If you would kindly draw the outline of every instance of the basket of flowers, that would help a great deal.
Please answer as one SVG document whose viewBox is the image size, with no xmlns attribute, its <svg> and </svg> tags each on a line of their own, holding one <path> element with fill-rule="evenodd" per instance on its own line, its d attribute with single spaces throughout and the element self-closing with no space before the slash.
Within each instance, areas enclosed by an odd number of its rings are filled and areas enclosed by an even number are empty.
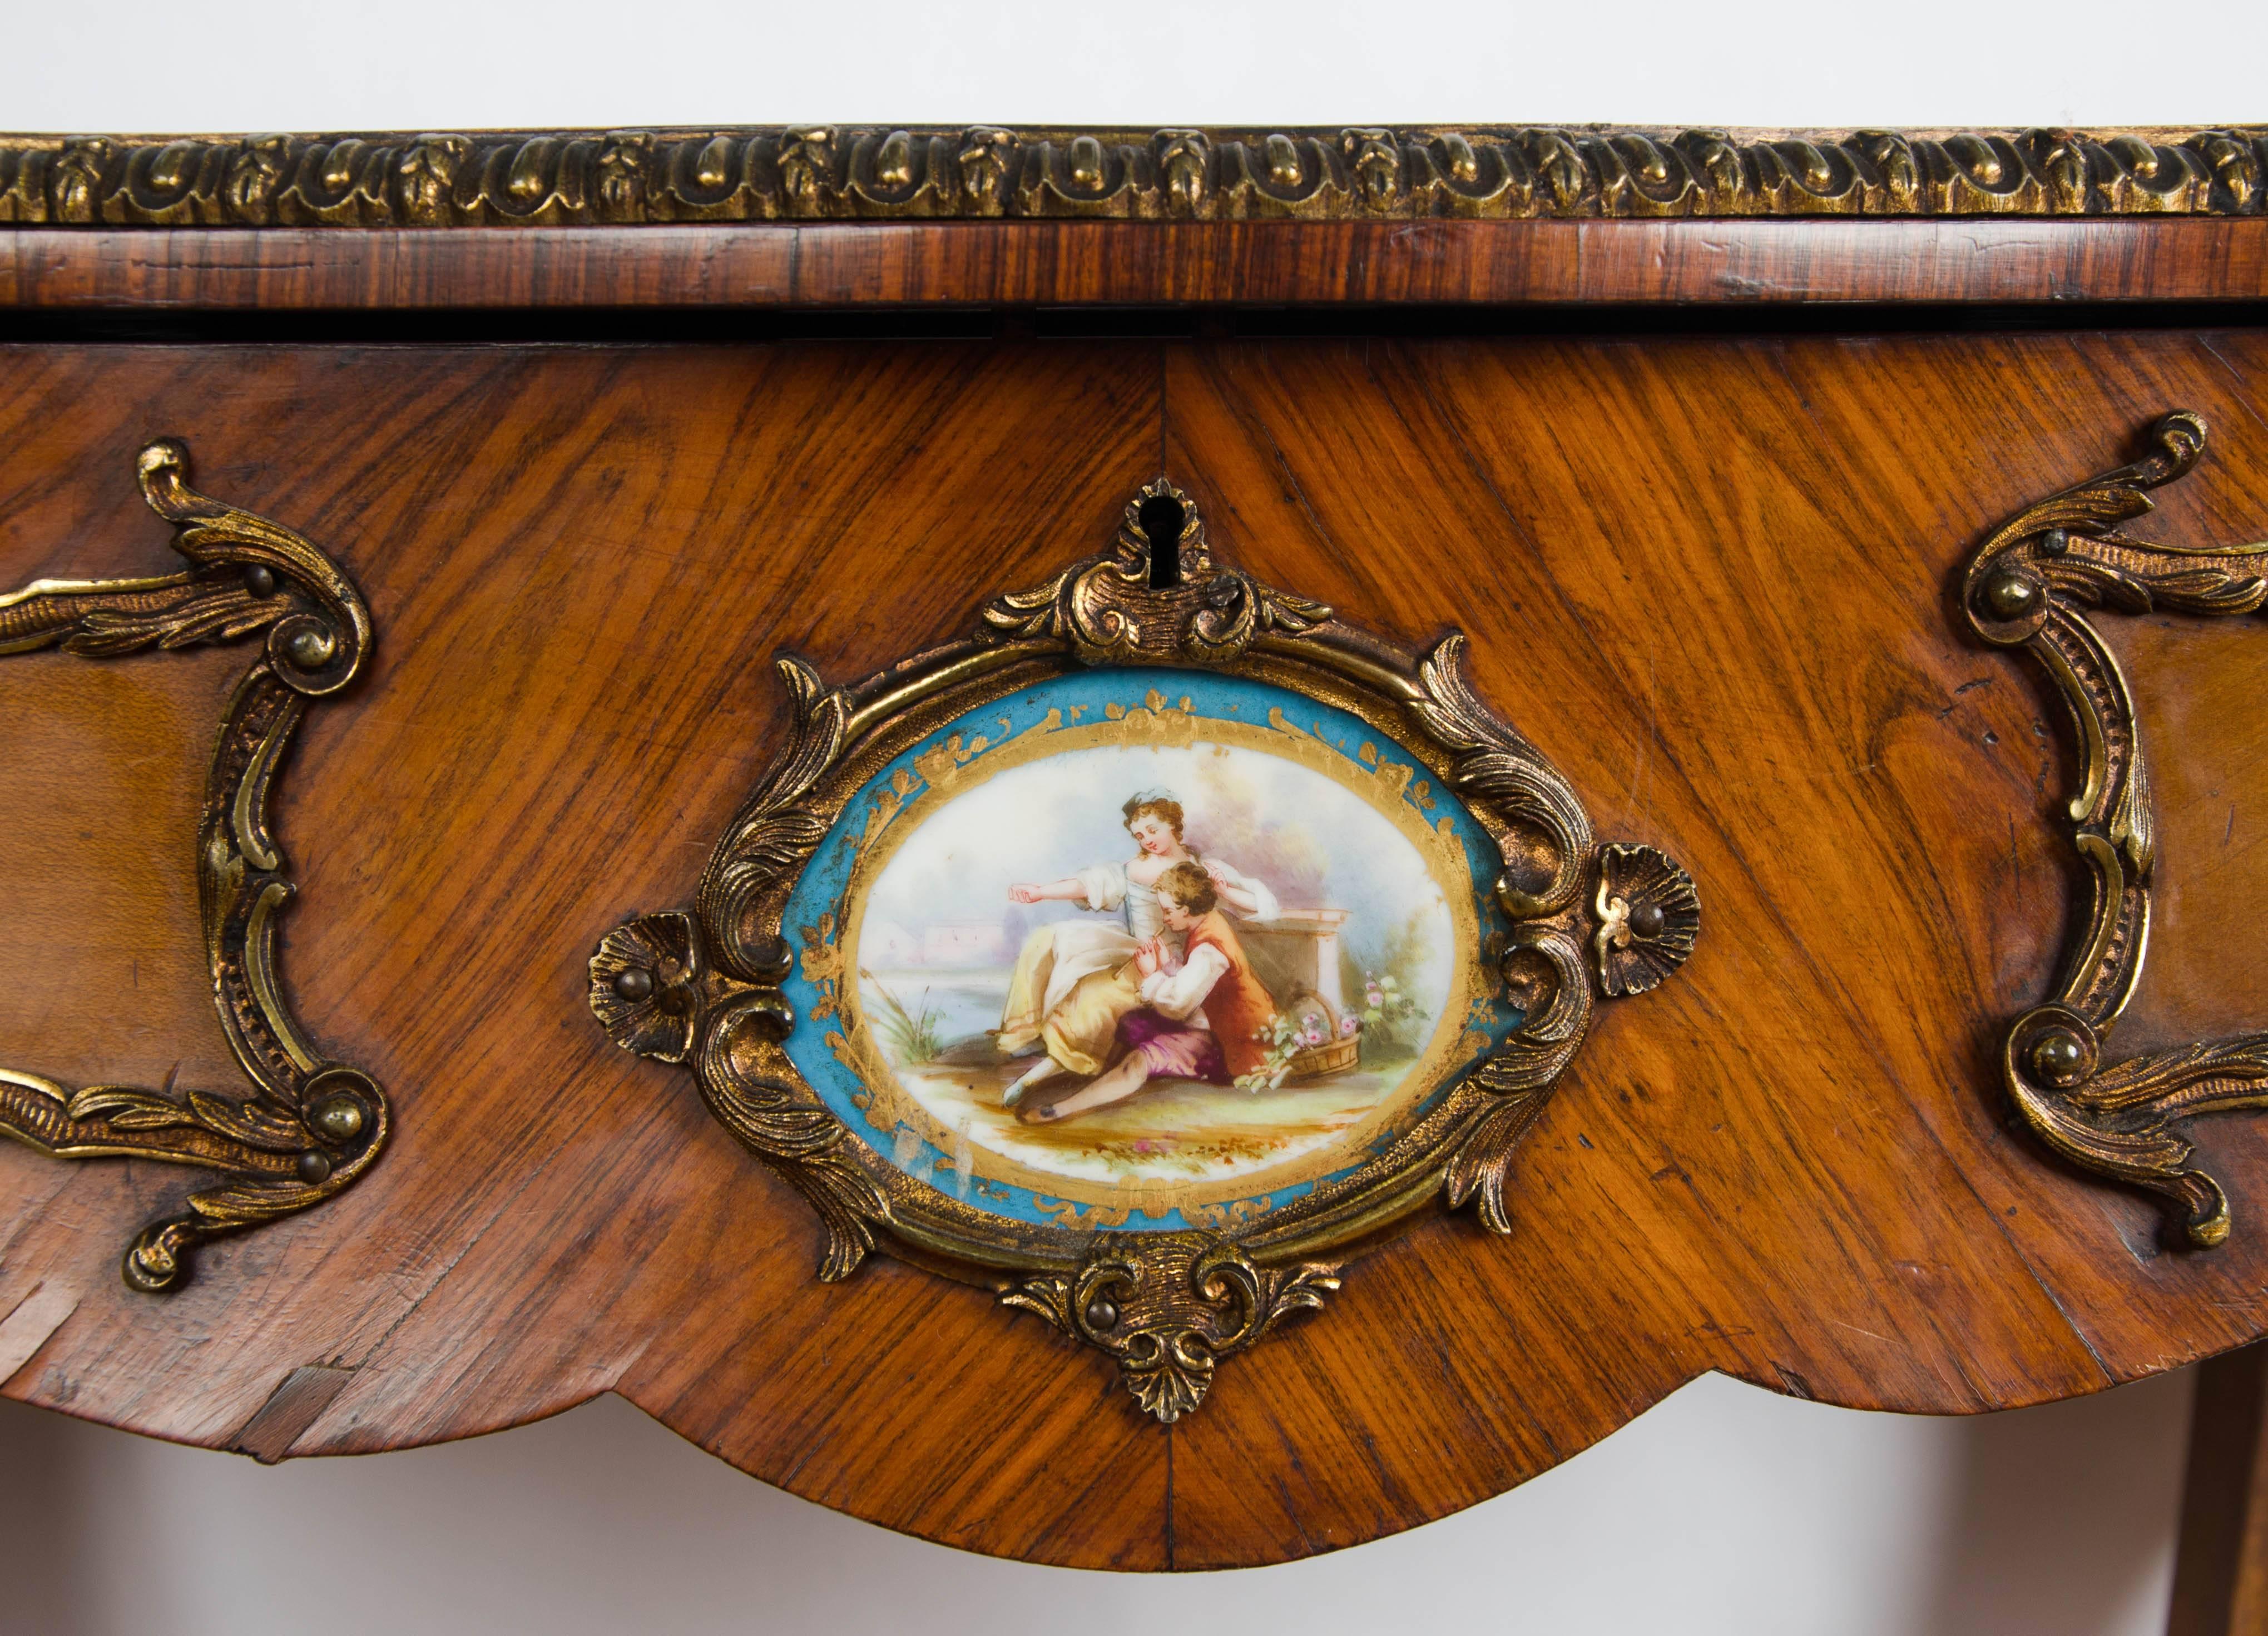
<svg viewBox="0 0 2268 1636">
<path fill-rule="evenodd" d="M 1237 1080 L 1238 1086 L 1248 1091 L 1275 1088 L 1291 1080 L 1311 1080 L 1357 1067 L 1360 1053 L 1360 1026 L 1353 1016 L 1341 1017 L 1329 1001 L 1310 991 L 1303 991 L 1280 1009 L 1259 1035 L 1268 1047 L 1267 1060 L 1259 1067 Z"/>
</svg>

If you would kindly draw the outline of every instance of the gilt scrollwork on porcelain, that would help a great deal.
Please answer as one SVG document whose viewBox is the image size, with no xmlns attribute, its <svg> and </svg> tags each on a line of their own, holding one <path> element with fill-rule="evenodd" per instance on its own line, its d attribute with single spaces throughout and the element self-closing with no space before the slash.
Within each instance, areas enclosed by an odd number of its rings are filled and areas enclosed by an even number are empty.
<svg viewBox="0 0 2268 1636">
<path fill-rule="evenodd" d="M 2133 615 L 2161 609 L 2201 615 L 2251 614 L 2268 598 L 2268 542 L 2223 548 L 2176 546 L 2139 539 L 2120 527 L 2154 509 L 2147 492 L 2191 471 L 2205 448 L 2206 427 L 2197 415 L 2176 412 L 2158 422 L 2144 459 L 2088 480 L 2027 508 L 1993 531 L 1968 566 L 1962 600 L 1971 627 L 1988 642 L 2028 652 L 2041 666 L 2070 710 L 2080 749 L 2080 785 L 2066 811 L 2091 886 L 2088 909 L 2053 998 L 2011 1022 L 2000 1053 L 2003 1080 L 2020 1117 L 2051 1150 L 2087 1170 L 2163 1195 L 2178 1211 L 2187 1242 L 2202 1249 L 2222 1243 L 2230 1230 L 2229 1202 L 2219 1183 L 2192 1164 L 2192 1145 L 2174 1127 L 2194 1116 L 2268 1103 L 2268 1034 L 2248 1035 L 2106 1063 L 2104 1044 L 2142 976 L 2156 851 L 2150 781 L 2133 701 L 2117 660 L 2088 616 L 2088 610 Z"/>
<path fill-rule="evenodd" d="M 785 220 L 1084 218 L 1201 221 L 1700 217 L 2259 214 L 2268 168 L 2268 133 L 2257 127 L 2088 132 L 2056 129 L 1928 134 L 1881 131 L 1780 133 L 1657 128 L 1344 128 L 1277 131 L 807 128 L 158 138 L 0 136 L 0 225 L 433 228 L 594 225 Z"/>
<path fill-rule="evenodd" d="M 99 660 L 262 635 L 262 646 L 229 697 L 210 769 L 195 846 L 201 911 L 216 1005 L 229 1043 L 253 1087 L 248 1097 L 99 1085 L 74 1089 L 40 1074 L 0 1068 L 0 1132 L 57 1158 L 133 1157 L 179 1163 L 217 1173 L 217 1180 L 188 1194 L 182 1211 L 147 1226 L 128 1247 L 122 1270 L 129 1286 L 156 1293 L 179 1285 L 195 1244 L 305 1210 L 350 1187 L 381 1155 L 388 1134 L 388 1100 L 369 1074 L 324 1057 L 293 1019 L 275 972 L 274 938 L 278 916 L 295 889 L 266 817 L 277 768 L 307 708 L 343 690 L 358 674 L 372 637 L 361 594 L 324 553 L 294 531 L 190 490 L 186 450 L 163 440 L 141 450 L 136 472 L 150 507 L 175 527 L 173 544 L 191 566 L 172 576 L 106 581 L 41 579 L 0 599 L 0 655 L 49 648 Z"/>
<path fill-rule="evenodd" d="M 1594 1000 L 1652 986 L 1690 953 L 1698 914 L 1690 878 L 1650 847 L 1599 845 L 1566 779 L 1475 694 L 1461 634 L 1413 654 L 1220 560 L 1189 497 L 1161 479 L 1135 495 L 1108 549 L 979 609 L 972 635 L 844 687 L 784 656 L 789 723 L 774 765 L 718 842 L 688 911 L 642 916 L 607 935 L 590 962 L 592 1008 L 622 1046 L 690 1069 L 710 1109 L 743 1145 L 801 1190 L 826 1227 L 821 1277 L 844 1279 L 878 1246 L 991 1286 L 1000 1300 L 1112 1356 L 1139 1405 L 1168 1422 L 1200 1404 L 1219 1363 L 1340 1286 L 1339 1250 L 1440 1198 L 1506 1233 L 1513 1153 L 1590 1026 Z"/>
</svg>

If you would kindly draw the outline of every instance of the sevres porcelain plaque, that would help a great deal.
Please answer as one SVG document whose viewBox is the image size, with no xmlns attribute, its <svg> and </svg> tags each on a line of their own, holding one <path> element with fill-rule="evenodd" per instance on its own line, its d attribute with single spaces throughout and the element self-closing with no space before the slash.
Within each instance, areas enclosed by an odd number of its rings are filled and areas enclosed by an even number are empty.
<svg viewBox="0 0 2268 1636">
<path fill-rule="evenodd" d="M 1473 696 L 1455 633 L 1412 655 L 1215 561 L 1188 497 L 1161 480 L 1131 502 L 1112 549 L 984 608 L 976 635 L 844 689 L 783 658 L 795 719 L 777 765 L 718 845 L 691 912 L 643 917 L 608 936 L 592 962 L 593 1010 L 626 1048 L 690 1066 L 716 1116 L 812 1199 L 829 1231 L 822 1277 L 846 1277 L 872 1249 L 893 1243 L 1116 1356 L 1138 1402 L 1168 1421 L 1200 1403 L 1219 1360 L 1338 1286 L 1330 1250 L 1441 1198 L 1504 1231 L 1512 1153 L 1584 1035 L 1594 999 L 1650 989 L 1691 951 L 1699 916 L 1691 880 L 1652 848 L 1595 844 L 1577 797 L 1540 753 Z"/>
</svg>

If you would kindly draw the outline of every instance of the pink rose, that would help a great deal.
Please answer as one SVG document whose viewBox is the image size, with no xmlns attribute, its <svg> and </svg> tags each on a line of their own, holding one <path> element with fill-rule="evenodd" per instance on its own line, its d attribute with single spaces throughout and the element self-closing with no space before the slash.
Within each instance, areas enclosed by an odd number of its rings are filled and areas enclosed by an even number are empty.
<svg viewBox="0 0 2268 1636">
<path fill-rule="evenodd" d="M 1342 1019 L 1339 1027 L 1339 1033 L 1343 1037 L 1353 1035 L 1358 1030 L 1359 1025 L 1358 1020 L 1351 1015 Z"/>
</svg>

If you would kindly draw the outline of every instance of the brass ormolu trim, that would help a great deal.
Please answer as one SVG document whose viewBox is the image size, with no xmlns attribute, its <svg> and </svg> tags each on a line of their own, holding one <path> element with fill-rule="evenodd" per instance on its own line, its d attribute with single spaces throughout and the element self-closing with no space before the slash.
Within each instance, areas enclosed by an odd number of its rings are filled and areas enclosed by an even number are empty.
<svg viewBox="0 0 2268 1636">
<path fill-rule="evenodd" d="M 2071 710 L 2081 753 L 2080 788 L 2067 807 L 2076 844 L 2090 872 L 2092 906 L 2054 999 L 2014 1020 L 2002 1043 L 2002 1077 L 2019 1115 L 2051 1149 L 2086 1169 L 2162 1194 L 2183 1211 L 2185 1239 L 2198 1249 L 2222 1243 L 2230 1230 L 2229 1202 L 2218 1182 L 2190 1163 L 2191 1146 L 2174 1124 L 2205 1113 L 2268 1104 L 2268 1032 L 2189 1045 L 2105 1065 L 2102 1045 L 2136 989 L 2143 969 L 2156 843 L 2149 782 L 2133 702 L 2116 660 L 2080 609 L 2139 614 L 2161 608 L 2203 615 L 2251 614 L 2268 601 L 2268 543 L 2225 548 L 2175 547 L 2134 538 L 2117 526 L 2154 509 L 2146 492 L 2191 471 L 2204 451 L 2207 430 L 2198 416 L 2179 411 L 2157 423 L 2147 456 L 2034 504 L 1997 528 L 1970 563 L 1962 593 L 1970 623 L 1988 643 L 2024 649 L 2040 662 Z"/>
<path fill-rule="evenodd" d="M 787 740 L 770 772 L 724 833 L 698 887 L 693 910 L 644 916 L 608 933 L 590 962 L 590 1005 L 615 1042 L 640 1054 L 690 1065 L 708 1107 L 740 1142 L 801 1190 L 828 1227 L 821 1278 L 844 1279 L 887 1239 L 919 1263 L 967 1278 L 1113 1357 L 1141 1407 L 1169 1422 L 1202 1402 L 1219 1360 L 1253 1345 L 1285 1315 L 1321 1306 L 1341 1269 L 1308 1257 L 1341 1249 L 1439 1198 L 1508 1233 L 1507 1181 L 1513 1153 L 1587 1033 L 1595 999 L 1651 988 L 1690 953 L 1699 911 L 1690 877 L 1653 848 L 1598 845 L 1576 794 L 1541 753 L 1481 703 L 1465 677 L 1458 633 L 1419 655 L 1340 624 L 1332 608 L 1270 587 L 1216 559 L 1189 497 L 1160 479 L 1130 501 L 1110 549 L 1077 562 L 1044 585 L 985 603 L 976 635 L 839 689 L 792 656 L 777 661 L 791 701 Z M 872 774 L 969 711 L 1035 682 L 1098 664 L 1205 668 L 1269 682 L 1351 713 L 1388 734 L 1471 811 L 1501 855 L 1494 891 L 1513 926 L 1489 981 L 1523 1018 L 1414 1124 L 1356 1170 L 1256 1218 L 1173 1232 L 1028 1224 L 976 1209 L 906 1174 L 851 1133 L 802 1077 L 783 1046 L 797 1022 L 782 986 L 795 964 L 781 917 L 806 864 Z M 806 976 L 842 959 L 832 945 L 804 951 Z M 1180 515 L 1175 536 L 1153 541 L 1149 531 L 1169 508 Z M 1169 546 L 1174 571 L 1152 581 L 1152 553 Z"/>
<path fill-rule="evenodd" d="M 1635 128 L 1307 128 L 1278 132 L 1186 129 L 1016 130 L 983 125 L 951 128 L 855 127 L 163 137 L 0 136 L 0 225 L 62 226 L 444 228 L 883 219 L 1387 220 L 1437 217 L 1498 218 L 2257 215 L 2268 209 L 2268 127 L 2073 130 L 1783 132 Z"/>
<path fill-rule="evenodd" d="M 193 566 L 177 576 L 111 581 L 40 580 L 0 599 L 0 654 L 50 647 L 97 660 L 267 633 L 263 649 L 232 692 L 212 757 L 196 844 L 201 908 L 217 1009 L 233 1051 L 254 1088 L 240 1102 L 193 1089 L 182 1097 L 125 1087 L 97 1086 L 74 1091 L 40 1075 L 0 1069 L 0 1132 L 57 1158 L 141 1157 L 212 1168 L 225 1179 L 188 1195 L 185 1212 L 151 1224 L 128 1247 L 122 1270 L 129 1286 L 155 1293 L 178 1286 L 195 1243 L 303 1210 L 340 1193 L 374 1164 L 387 1141 L 391 1110 L 382 1089 L 361 1070 L 323 1059 L 308 1043 L 284 1003 L 272 966 L 275 914 L 294 890 L 266 822 L 267 804 L 282 753 L 311 703 L 335 696 L 357 675 L 372 637 L 361 594 L 320 549 L 289 529 L 189 490 L 187 453 L 178 442 L 158 441 L 141 450 L 136 468 L 147 503 L 176 529 L 173 543 Z"/>
</svg>

